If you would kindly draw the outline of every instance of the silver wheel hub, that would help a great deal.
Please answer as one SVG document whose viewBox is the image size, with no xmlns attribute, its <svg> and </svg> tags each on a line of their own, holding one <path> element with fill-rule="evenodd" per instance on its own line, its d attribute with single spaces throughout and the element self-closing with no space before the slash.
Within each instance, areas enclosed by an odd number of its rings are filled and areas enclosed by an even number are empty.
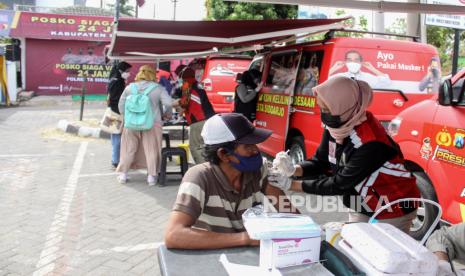
<svg viewBox="0 0 465 276">
<path fill-rule="evenodd" d="M 291 146 L 289 154 L 294 164 L 298 164 L 304 161 L 304 154 L 303 150 L 299 145 L 295 144 Z"/>
</svg>

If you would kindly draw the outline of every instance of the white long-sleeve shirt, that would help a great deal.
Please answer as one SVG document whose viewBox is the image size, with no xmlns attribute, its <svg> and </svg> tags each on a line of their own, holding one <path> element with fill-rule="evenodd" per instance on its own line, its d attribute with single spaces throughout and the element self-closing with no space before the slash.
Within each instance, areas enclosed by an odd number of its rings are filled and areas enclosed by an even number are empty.
<svg viewBox="0 0 465 276">
<path fill-rule="evenodd" d="M 385 74 L 378 76 L 365 72 L 359 71 L 358 73 L 354 74 L 349 72 L 345 72 L 332 75 L 329 77 L 342 76 L 364 81 L 368 83 L 372 89 L 388 89 L 392 82 L 388 75 L 386 74 Z"/>
</svg>

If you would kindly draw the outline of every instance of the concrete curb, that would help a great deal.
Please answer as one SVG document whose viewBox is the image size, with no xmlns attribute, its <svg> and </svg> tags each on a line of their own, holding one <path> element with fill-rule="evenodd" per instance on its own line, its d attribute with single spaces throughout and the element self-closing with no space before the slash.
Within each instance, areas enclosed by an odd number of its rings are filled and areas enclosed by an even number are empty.
<svg viewBox="0 0 465 276">
<path fill-rule="evenodd" d="M 88 137 L 104 139 L 111 139 L 111 134 L 102 130 L 99 128 L 83 126 L 79 126 L 78 124 L 70 122 L 62 118 L 57 125 L 57 129 L 61 130 L 64 132 L 76 135 L 80 137 Z M 182 140 L 182 126 L 170 126 L 163 129 L 168 132 L 172 140 Z M 186 127 L 184 130 L 184 136 L 187 141 L 188 139 L 188 131 Z"/>
<path fill-rule="evenodd" d="M 110 139 L 111 136 L 110 133 L 103 131 L 99 128 L 88 127 L 84 126 L 80 126 L 76 124 L 74 124 L 63 119 L 58 122 L 57 127 L 59 129 L 67 133 L 73 134 L 78 136 L 81 137 L 89 137 L 106 139 Z"/>
</svg>

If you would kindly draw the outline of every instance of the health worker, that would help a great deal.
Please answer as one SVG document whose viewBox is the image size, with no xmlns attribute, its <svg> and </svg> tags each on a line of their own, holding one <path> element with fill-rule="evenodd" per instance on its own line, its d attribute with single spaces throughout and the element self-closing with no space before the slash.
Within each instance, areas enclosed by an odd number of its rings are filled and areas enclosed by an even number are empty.
<svg viewBox="0 0 465 276">
<path fill-rule="evenodd" d="M 297 165 L 293 164 L 290 156 L 283 152 L 278 153 L 273 163 L 273 169 L 269 175 L 269 183 L 284 190 L 302 191 L 311 194 L 334 196 L 342 196 L 344 205 L 354 210 L 349 213 L 349 222 L 367 222 L 377 209 L 388 203 L 398 199 L 407 198 L 420 198 L 420 192 L 416 185 L 416 179 L 406 167 L 404 159 L 399 147 L 386 132 L 384 128 L 371 112 L 367 111 L 373 97 L 373 91 L 366 82 L 342 76 L 332 78 L 312 89 L 314 93 L 321 111 L 321 120 L 324 125 L 324 130 L 320 145 L 311 159 Z M 416 215 L 417 205 L 413 202 L 408 201 L 395 205 L 380 213 L 377 218 L 381 222 L 389 223 L 408 233 L 412 222 Z"/>
</svg>

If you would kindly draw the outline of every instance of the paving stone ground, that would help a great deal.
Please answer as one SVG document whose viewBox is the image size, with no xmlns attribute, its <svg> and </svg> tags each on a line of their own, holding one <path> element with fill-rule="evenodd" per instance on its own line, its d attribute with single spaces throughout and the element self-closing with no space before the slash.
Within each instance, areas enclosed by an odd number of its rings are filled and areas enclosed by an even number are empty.
<svg viewBox="0 0 465 276">
<path fill-rule="evenodd" d="M 108 140 L 78 138 L 54 130 L 59 119 L 78 119 L 78 108 L 48 109 L 51 107 L 23 108 L 0 109 L 0 218 L 0 275 L 159 275 L 159 270 L 155 250 L 162 239 L 164 227 L 180 181 L 180 176 L 170 176 L 167 187 L 148 187 L 145 183 L 145 175 L 143 171 L 133 173 L 129 182 L 125 186 L 117 183 L 115 174 L 110 166 L 110 145 Z M 86 110 L 85 116 L 101 115 L 102 109 Z"/>
<path fill-rule="evenodd" d="M 125 186 L 116 182 L 116 175 L 110 165 L 111 146 L 108 140 L 75 137 L 55 130 L 57 122 L 61 119 L 74 120 L 78 118 L 79 107 L 68 102 L 62 106 L 55 106 L 59 99 L 53 98 L 52 104 L 33 105 L 29 103 L 26 107 L 0 108 L 0 275 L 160 275 L 155 251 L 163 239 L 163 231 L 180 182 L 180 176 L 170 176 L 167 187 L 148 187 L 145 182 L 145 172 L 132 172 L 130 181 Z M 103 112 L 103 106 L 86 107 L 85 118 L 99 118 Z M 329 219 L 326 213 L 323 220 Z"/>
</svg>

